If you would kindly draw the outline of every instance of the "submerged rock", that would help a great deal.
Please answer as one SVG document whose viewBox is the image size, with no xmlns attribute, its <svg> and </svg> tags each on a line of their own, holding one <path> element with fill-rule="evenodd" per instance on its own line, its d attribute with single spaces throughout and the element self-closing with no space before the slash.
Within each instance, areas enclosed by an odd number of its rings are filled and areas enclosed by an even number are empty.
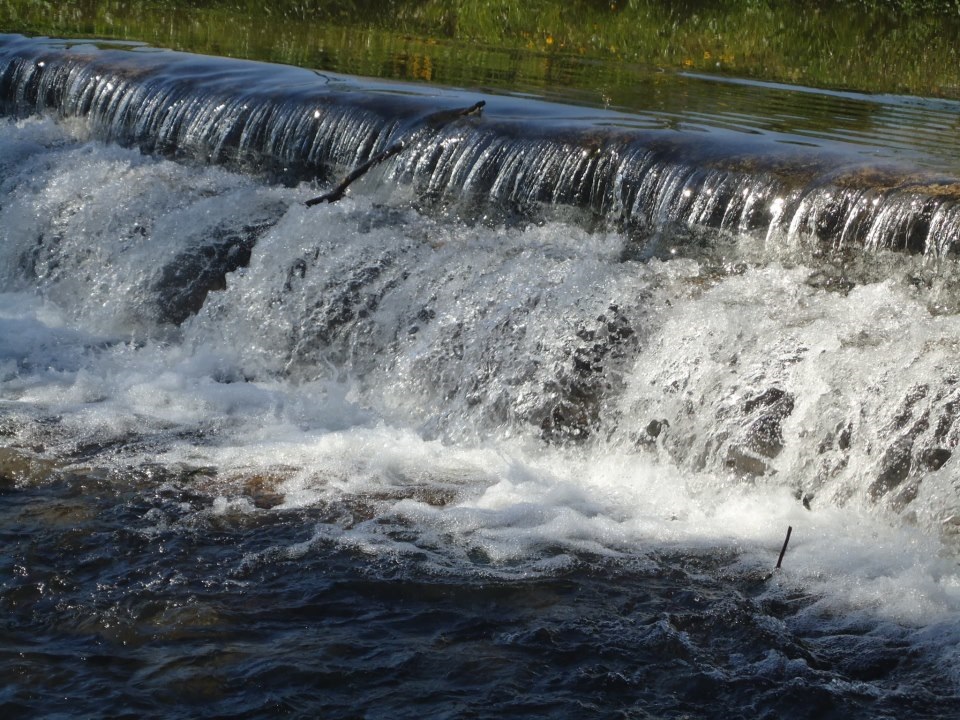
<svg viewBox="0 0 960 720">
<path fill-rule="evenodd" d="M 197 244 L 180 253 L 162 269 L 160 277 L 153 286 L 160 321 L 178 325 L 200 310 L 210 292 L 224 290 L 228 274 L 248 265 L 256 242 L 275 222 L 277 218 L 263 220 L 255 224 L 246 224 L 233 228 L 221 224 Z"/>
<path fill-rule="evenodd" d="M 617 305 L 611 305 L 607 312 L 597 317 L 594 325 L 580 325 L 576 334 L 579 342 L 568 354 L 568 362 L 563 365 L 557 377 L 545 389 L 552 400 L 544 409 L 547 414 L 540 422 L 541 436 L 549 440 L 584 439 L 592 434 L 600 424 L 603 400 L 620 383 L 619 375 L 608 367 L 626 355 L 628 350 L 636 345 L 636 334 L 627 317 Z"/>
</svg>

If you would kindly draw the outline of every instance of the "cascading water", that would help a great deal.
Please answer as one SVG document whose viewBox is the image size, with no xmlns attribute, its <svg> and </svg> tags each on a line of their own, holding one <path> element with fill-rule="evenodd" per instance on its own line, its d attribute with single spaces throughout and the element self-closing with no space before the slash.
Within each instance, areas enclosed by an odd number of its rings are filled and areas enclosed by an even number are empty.
<svg viewBox="0 0 960 720">
<path fill-rule="evenodd" d="M 541 108 L 550 121 L 536 123 L 498 120 L 496 102 L 487 107 L 493 122 L 466 120 L 430 125 L 438 101 L 447 104 L 477 99 L 465 93 L 401 93 L 396 87 L 359 86 L 347 79 L 292 68 L 276 69 L 248 63 L 206 60 L 169 52 L 98 51 L 86 45 L 65 48 L 12 37 L 3 46 L 0 96 L 5 113 L 17 116 L 52 110 L 62 117 L 83 117 L 96 137 L 171 156 L 255 169 L 290 180 L 321 180 L 366 161 L 399 139 L 409 145 L 389 175 L 414 184 L 421 198 L 506 208 L 528 219 L 545 205 L 571 206 L 642 235 L 659 234 L 669 224 L 720 229 L 738 233 L 761 230 L 809 237 L 833 247 L 852 245 L 946 254 L 956 239 L 957 179 L 941 172 L 873 161 L 868 164 L 825 152 L 797 151 L 780 144 L 717 133 L 706 139 L 656 128 L 656 119 L 601 113 L 590 122 L 574 122 L 574 112 Z M 500 115 L 516 115 L 513 105 L 504 103 Z"/>
<path fill-rule="evenodd" d="M 960 437 L 960 319 L 953 252 L 960 223 L 956 178 L 932 157 L 828 143 L 814 149 L 777 135 L 665 128 L 659 119 L 490 96 L 481 118 L 435 115 L 476 101 L 476 94 L 400 87 L 303 71 L 136 48 L 121 51 L 6 36 L 0 45 L 0 214 L 0 485 L 5 553 L 0 601 L 7 618 L 1 662 L 17 677 L 0 699 L 11 716 L 164 707 L 176 714 L 355 713 L 496 715 L 648 713 L 747 716 L 950 716 L 957 698 L 960 583 L 956 560 L 960 491 L 953 453 Z M 397 141 L 406 147 L 353 185 L 344 201 L 307 208 L 303 201 Z M 768 577 L 787 526 L 795 528 L 783 573 Z"/>
</svg>

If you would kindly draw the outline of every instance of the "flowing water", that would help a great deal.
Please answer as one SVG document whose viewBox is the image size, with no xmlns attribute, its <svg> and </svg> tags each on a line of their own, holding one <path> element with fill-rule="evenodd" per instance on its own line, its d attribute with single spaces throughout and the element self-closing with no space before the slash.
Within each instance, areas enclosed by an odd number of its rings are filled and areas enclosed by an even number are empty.
<svg viewBox="0 0 960 720">
<path fill-rule="evenodd" d="M 960 159 L 955 103 L 672 75 L 665 91 L 634 112 L 381 81 L 146 48 L 0 36 L 0 491 L 0 707 L 4 717 L 740 717 L 953 718 L 960 693 L 960 476 L 952 456 L 960 438 L 960 301 L 956 246 L 960 238 Z M 358 179 L 339 203 L 304 204 L 397 142 L 404 148 Z M 794 530 L 780 571 L 773 571 L 788 525 Z M 449 113 L 483 99 L 481 113 Z"/>
</svg>

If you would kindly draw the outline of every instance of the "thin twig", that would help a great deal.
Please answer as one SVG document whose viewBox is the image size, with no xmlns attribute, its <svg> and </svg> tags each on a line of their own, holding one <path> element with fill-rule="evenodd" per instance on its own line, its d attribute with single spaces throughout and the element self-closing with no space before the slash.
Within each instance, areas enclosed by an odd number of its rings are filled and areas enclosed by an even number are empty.
<svg viewBox="0 0 960 720">
<path fill-rule="evenodd" d="M 349 185 L 369 171 L 371 168 L 398 153 L 404 148 L 403 142 L 397 142 L 356 168 L 350 173 L 331 191 L 323 195 L 311 199 L 305 202 L 308 207 L 325 202 L 333 203 L 341 199 L 344 195 Z"/>
<path fill-rule="evenodd" d="M 453 121 L 459 118 L 468 116 L 481 110 L 485 105 L 485 101 L 481 100 L 468 107 L 449 110 L 442 110 L 431 114 L 425 117 L 423 121 L 423 125 L 432 129 L 438 130 Z"/>
<path fill-rule="evenodd" d="M 788 526 L 787 532 L 776 566 L 775 570 L 780 570 L 783 559 L 791 536 L 792 530 L 792 526 Z"/>
<path fill-rule="evenodd" d="M 325 202 L 331 203 L 339 201 L 344 195 L 350 185 L 365 174 L 373 167 L 402 151 L 409 143 L 398 141 L 353 170 L 331 191 L 325 194 L 306 201 L 306 206 L 310 207 Z M 417 132 L 421 132 L 426 129 L 436 132 L 454 120 L 477 112 L 486 105 L 482 99 L 470 107 L 436 112 L 425 117 L 420 128 Z"/>
</svg>

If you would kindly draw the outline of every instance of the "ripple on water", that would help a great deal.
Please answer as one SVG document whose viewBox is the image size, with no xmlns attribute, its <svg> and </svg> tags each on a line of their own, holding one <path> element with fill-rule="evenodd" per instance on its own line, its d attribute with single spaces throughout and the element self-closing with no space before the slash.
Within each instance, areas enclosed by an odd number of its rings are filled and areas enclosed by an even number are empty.
<svg viewBox="0 0 960 720">
<path fill-rule="evenodd" d="M 156 716 L 252 716 L 284 711 L 346 718 L 371 713 L 401 717 L 452 712 L 471 717 L 516 717 L 547 713 L 562 717 L 582 717 L 583 712 L 632 716 L 775 717 L 901 717 L 920 710 L 924 717 L 950 717 L 957 699 L 954 684 L 917 645 L 913 629 L 860 613 L 838 615 L 818 609 L 818 596 L 801 594 L 767 574 L 745 568 L 737 550 L 656 552 L 623 561 L 581 553 L 559 571 L 504 577 L 488 574 L 482 565 L 443 575 L 424 567 L 418 555 L 377 557 L 322 537 L 316 528 L 327 522 L 323 508 L 210 513 L 214 498 L 190 489 L 197 477 L 172 477 L 149 493 L 141 476 L 109 481 L 73 474 L 41 484 L 5 489 L 0 511 L 5 548 L 0 598 L 6 639 L 0 661 L 17 679 L 2 695 L 8 716 L 96 712 L 106 706 Z"/>
</svg>

